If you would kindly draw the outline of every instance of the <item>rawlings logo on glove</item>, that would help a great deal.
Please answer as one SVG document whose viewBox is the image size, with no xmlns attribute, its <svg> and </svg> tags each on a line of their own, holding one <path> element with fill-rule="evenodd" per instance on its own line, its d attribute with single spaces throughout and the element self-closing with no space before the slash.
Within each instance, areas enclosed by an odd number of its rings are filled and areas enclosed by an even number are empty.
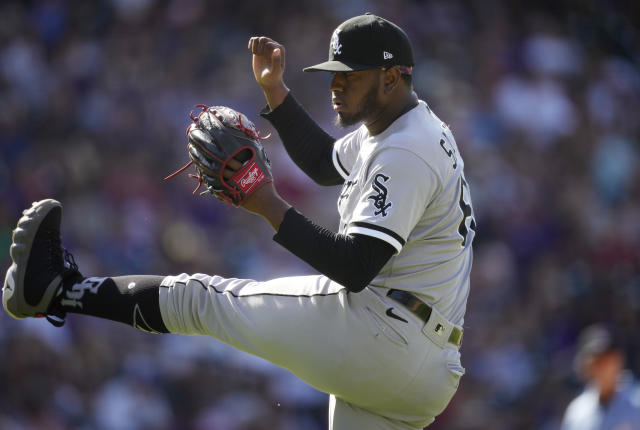
<svg viewBox="0 0 640 430">
<path fill-rule="evenodd" d="M 245 192 L 249 190 L 257 183 L 261 183 L 265 176 L 259 167 L 253 163 L 249 168 L 247 174 L 240 179 L 239 184 Z"/>
<path fill-rule="evenodd" d="M 204 105 L 196 105 L 202 111 L 196 116 L 191 112 L 190 117 L 193 122 L 187 128 L 188 143 L 187 149 L 190 160 L 185 166 L 164 179 L 167 180 L 182 172 L 193 164 L 197 173 L 188 175 L 198 180 L 198 187 L 193 191 L 194 195 L 204 183 L 207 189 L 200 194 L 211 194 L 215 197 L 228 203 L 238 206 L 263 185 L 272 181 L 271 164 L 260 141 L 265 138 L 260 136 L 253 123 L 242 114 L 228 107 L 220 106 L 208 107 Z M 241 167 L 232 169 L 230 164 L 234 160 Z M 225 178 L 225 168 L 229 177 Z"/>
</svg>

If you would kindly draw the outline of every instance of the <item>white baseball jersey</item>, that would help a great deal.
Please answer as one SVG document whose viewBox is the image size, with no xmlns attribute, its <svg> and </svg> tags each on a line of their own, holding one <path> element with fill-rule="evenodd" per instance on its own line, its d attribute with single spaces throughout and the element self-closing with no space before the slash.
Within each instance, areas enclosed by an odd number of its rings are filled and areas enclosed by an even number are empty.
<svg viewBox="0 0 640 430">
<path fill-rule="evenodd" d="M 425 102 L 421 101 L 416 107 L 399 118 L 379 135 L 371 136 L 364 125 L 336 142 L 334 146 L 333 158 L 335 167 L 345 180 L 338 202 L 340 218 L 339 233 L 368 235 L 384 240 L 393 246 L 397 252 L 372 281 L 370 285 L 410 291 L 435 307 L 454 324 L 462 325 L 468 295 L 475 222 L 468 187 L 463 174 L 464 164 L 450 130 L 430 109 Z"/>
</svg>

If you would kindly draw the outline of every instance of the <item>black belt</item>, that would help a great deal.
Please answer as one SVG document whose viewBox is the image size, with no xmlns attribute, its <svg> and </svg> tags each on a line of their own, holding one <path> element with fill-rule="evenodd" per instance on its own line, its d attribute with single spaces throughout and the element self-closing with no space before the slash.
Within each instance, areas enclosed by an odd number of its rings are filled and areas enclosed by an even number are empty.
<svg viewBox="0 0 640 430">
<path fill-rule="evenodd" d="M 432 308 L 412 294 L 406 291 L 391 289 L 386 295 L 401 304 L 427 324 L 432 312 Z M 462 331 L 456 327 L 453 327 L 448 339 L 448 342 L 453 344 L 459 347 L 462 339 Z"/>
</svg>

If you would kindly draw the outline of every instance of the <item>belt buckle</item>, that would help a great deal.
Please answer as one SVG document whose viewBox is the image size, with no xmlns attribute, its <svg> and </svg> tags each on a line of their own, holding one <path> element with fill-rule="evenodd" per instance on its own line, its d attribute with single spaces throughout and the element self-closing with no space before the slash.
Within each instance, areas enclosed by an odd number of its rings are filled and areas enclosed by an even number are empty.
<svg viewBox="0 0 640 430">
<path fill-rule="evenodd" d="M 442 348 L 446 347 L 447 342 L 457 346 L 461 336 L 461 331 L 455 327 L 449 322 L 444 317 L 433 305 L 431 308 L 431 313 L 430 317 L 423 326 L 422 331 L 429 339 Z"/>
<path fill-rule="evenodd" d="M 410 311 L 419 317 L 424 323 L 422 331 L 426 335 L 435 343 L 441 347 L 445 347 L 447 342 L 452 344 L 459 348 L 462 340 L 463 331 L 452 324 L 434 307 L 429 305 L 407 291 L 390 289 L 387 294 L 394 300 L 402 304 Z"/>
<path fill-rule="evenodd" d="M 448 339 L 448 342 L 454 345 L 458 348 L 460 348 L 463 335 L 463 331 L 457 328 L 458 327 L 453 327 L 453 328 L 450 335 Z"/>
</svg>

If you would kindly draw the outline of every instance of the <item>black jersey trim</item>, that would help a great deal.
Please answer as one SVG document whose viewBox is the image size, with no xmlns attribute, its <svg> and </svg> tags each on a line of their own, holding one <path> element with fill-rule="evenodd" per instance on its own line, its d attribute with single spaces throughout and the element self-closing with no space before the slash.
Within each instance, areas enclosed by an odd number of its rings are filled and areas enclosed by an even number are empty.
<svg viewBox="0 0 640 430">
<path fill-rule="evenodd" d="M 348 177 L 350 174 L 344 166 L 340 160 L 339 157 L 338 153 L 336 151 L 336 159 L 339 165 L 339 166 L 344 172 Z"/>
<path fill-rule="evenodd" d="M 366 228 L 378 231 L 387 235 L 393 238 L 399 242 L 403 247 L 407 242 L 399 235 L 393 231 L 387 228 L 377 225 L 369 223 L 356 221 L 357 222 L 352 222 L 348 225 L 353 226 Z"/>
<path fill-rule="evenodd" d="M 339 159 L 338 153 L 334 145 L 332 156 L 332 158 L 334 162 L 334 166 L 340 175 L 346 180 L 349 176 L 350 174 Z"/>
</svg>

